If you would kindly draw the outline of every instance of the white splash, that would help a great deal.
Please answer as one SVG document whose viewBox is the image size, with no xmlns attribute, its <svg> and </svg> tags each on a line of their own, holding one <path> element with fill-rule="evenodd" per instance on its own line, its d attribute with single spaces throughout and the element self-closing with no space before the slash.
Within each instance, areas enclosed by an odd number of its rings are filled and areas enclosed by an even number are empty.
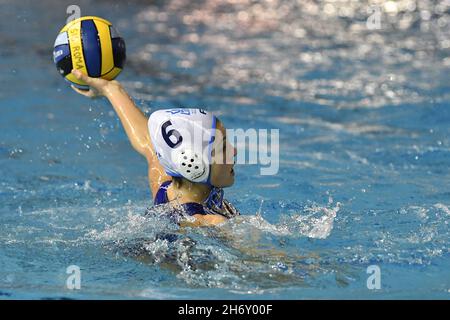
<svg viewBox="0 0 450 320">
<path fill-rule="evenodd" d="M 340 209 L 341 204 L 338 202 L 335 207 L 330 208 L 318 206 L 314 206 L 310 208 L 304 210 L 310 213 L 306 215 L 296 215 L 291 217 L 292 219 L 291 223 L 288 224 L 288 228 L 292 234 L 297 233 L 306 236 L 310 238 L 321 239 L 325 239 L 330 235 L 334 225 L 334 221 L 336 217 L 337 213 Z M 332 199 L 330 197 L 329 206 L 332 202 Z"/>
<path fill-rule="evenodd" d="M 445 205 L 441 203 L 438 203 L 434 205 L 434 207 L 441 210 L 447 214 L 450 215 L 450 209 Z"/>
<path fill-rule="evenodd" d="M 325 239 L 330 235 L 334 225 L 334 221 L 341 205 L 338 201 L 334 207 L 331 207 L 333 201 L 330 196 L 328 205 L 324 206 L 312 205 L 314 206 L 304 208 L 303 214 L 296 214 L 282 217 L 279 223 L 272 224 L 264 219 L 260 213 L 261 207 L 255 215 L 247 216 L 241 216 L 233 223 L 232 228 L 235 233 L 244 235 L 249 233 L 251 228 L 278 236 L 290 236 L 294 237 L 301 236 L 318 239 Z"/>
</svg>

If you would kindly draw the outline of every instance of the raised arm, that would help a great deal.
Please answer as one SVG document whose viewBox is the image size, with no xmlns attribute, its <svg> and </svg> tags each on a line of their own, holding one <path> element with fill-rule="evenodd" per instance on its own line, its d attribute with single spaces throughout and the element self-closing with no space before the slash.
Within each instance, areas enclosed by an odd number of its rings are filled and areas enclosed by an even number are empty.
<svg viewBox="0 0 450 320">
<path fill-rule="evenodd" d="M 85 96 L 92 98 L 103 96 L 108 99 L 119 117 L 127 135 L 134 149 L 146 158 L 148 163 L 148 173 L 150 188 L 154 197 L 161 183 L 172 178 L 167 175 L 157 159 L 153 146 L 151 142 L 147 127 L 147 119 L 140 109 L 136 106 L 131 98 L 118 81 L 110 81 L 99 78 L 91 78 L 76 70 L 71 71 L 78 79 L 83 81 L 90 86 L 90 90 L 81 90 L 73 86 L 72 87 L 75 91 Z"/>
</svg>

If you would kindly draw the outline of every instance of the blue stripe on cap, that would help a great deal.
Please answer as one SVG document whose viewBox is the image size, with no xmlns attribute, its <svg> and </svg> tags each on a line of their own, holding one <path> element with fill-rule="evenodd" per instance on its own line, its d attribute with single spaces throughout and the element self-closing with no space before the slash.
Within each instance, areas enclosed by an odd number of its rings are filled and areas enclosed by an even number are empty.
<svg viewBox="0 0 450 320">
<path fill-rule="evenodd" d="M 83 52 L 88 73 L 89 76 L 94 77 L 99 77 L 101 74 L 101 54 L 100 41 L 98 37 L 98 33 L 97 29 L 93 20 L 82 20 L 81 23 L 81 33 L 83 48 Z"/>
</svg>

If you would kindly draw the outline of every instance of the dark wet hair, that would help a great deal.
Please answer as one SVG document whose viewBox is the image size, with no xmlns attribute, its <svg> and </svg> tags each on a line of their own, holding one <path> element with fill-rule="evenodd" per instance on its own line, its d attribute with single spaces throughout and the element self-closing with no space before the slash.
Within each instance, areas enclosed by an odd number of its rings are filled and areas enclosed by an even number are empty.
<svg viewBox="0 0 450 320">
<path fill-rule="evenodd" d="M 178 187 L 180 187 L 181 186 L 183 182 L 183 178 L 181 177 L 172 177 L 172 180 L 174 184 Z"/>
</svg>

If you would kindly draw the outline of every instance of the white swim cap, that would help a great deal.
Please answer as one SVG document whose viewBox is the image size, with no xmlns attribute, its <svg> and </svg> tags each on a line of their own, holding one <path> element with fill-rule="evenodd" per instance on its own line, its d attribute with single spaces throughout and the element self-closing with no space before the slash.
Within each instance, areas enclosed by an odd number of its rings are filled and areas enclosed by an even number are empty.
<svg viewBox="0 0 450 320">
<path fill-rule="evenodd" d="M 183 177 L 190 181 L 209 184 L 212 145 L 215 137 L 216 123 L 216 117 L 212 114 L 201 109 L 167 109 L 156 111 L 152 113 L 148 121 L 148 127 L 150 135 L 155 151 L 160 162 L 168 175 L 175 177 Z"/>
</svg>

